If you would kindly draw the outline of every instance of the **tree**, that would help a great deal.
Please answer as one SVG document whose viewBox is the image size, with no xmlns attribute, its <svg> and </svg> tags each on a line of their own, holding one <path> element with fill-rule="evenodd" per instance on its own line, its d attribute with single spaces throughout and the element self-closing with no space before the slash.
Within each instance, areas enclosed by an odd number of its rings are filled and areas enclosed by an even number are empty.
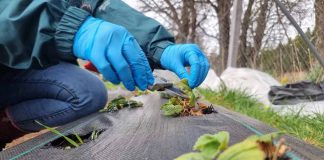
<svg viewBox="0 0 324 160">
<path fill-rule="evenodd" d="M 225 69 L 228 53 L 228 49 L 230 21 L 230 9 L 232 5 L 231 0 L 202 0 L 198 1 L 192 0 L 154 0 L 148 1 L 144 0 L 140 0 L 143 5 L 141 8 L 142 11 L 147 12 L 154 12 L 159 14 L 168 25 L 171 31 L 175 34 L 176 40 L 179 43 L 198 43 L 203 49 L 204 47 L 202 37 L 209 37 L 214 39 L 218 39 L 219 52 L 221 59 L 221 64 L 217 63 L 216 55 L 211 56 L 212 67 L 214 70 L 221 68 L 221 70 Z M 201 25 L 208 20 L 217 20 L 218 24 L 218 28 L 211 29 L 210 27 Z M 216 36 L 215 33 L 220 33 Z M 216 14 L 210 13 L 212 12 Z"/>
<path fill-rule="evenodd" d="M 217 15 L 218 26 L 219 34 L 219 40 L 218 38 L 219 44 L 219 52 L 221 60 L 221 70 L 224 71 L 227 65 L 228 54 L 229 46 L 229 42 L 230 22 L 230 12 L 232 5 L 232 0 L 207 0 L 206 2 L 213 8 Z"/>
<path fill-rule="evenodd" d="M 322 0 L 315 0 L 314 6 L 315 10 L 315 30 L 316 40 L 315 45 L 319 52 L 320 52 L 322 60 L 323 58 L 324 60 L 324 1 Z"/>
<path fill-rule="evenodd" d="M 239 49 L 237 66 L 240 67 L 247 67 L 250 61 L 250 57 L 249 53 L 251 53 L 251 52 L 247 50 L 248 44 L 247 35 L 248 37 L 248 30 L 250 27 L 252 19 L 252 13 L 253 15 L 252 8 L 255 2 L 255 0 L 249 0 L 246 11 L 245 10 L 244 16 L 242 22 L 240 40 L 240 44 Z"/>
<path fill-rule="evenodd" d="M 230 16 L 233 0 L 149 0 L 139 0 L 143 3 L 142 11 L 147 12 L 154 12 L 158 15 L 163 18 L 163 21 L 175 35 L 177 42 L 184 43 L 198 43 L 203 49 L 210 44 L 210 38 L 213 38 L 217 44 L 217 54 L 213 54 L 209 53 L 212 67 L 219 74 L 226 68 L 229 48 L 229 44 Z M 276 48 L 280 43 L 284 44 L 290 38 L 289 31 L 290 23 L 273 1 L 269 0 L 245 0 L 244 15 L 242 21 L 238 59 L 238 67 L 245 67 L 260 68 L 260 55 L 262 51 Z M 301 21 L 305 17 L 305 13 L 308 8 L 303 5 L 310 2 L 306 0 L 284 0 L 282 1 L 293 16 L 297 16 L 297 21 Z M 323 5 L 324 1 L 316 0 Z M 212 27 L 210 24 L 211 22 L 216 22 Z"/>
<path fill-rule="evenodd" d="M 179 43 L 193 43 L 197 41 L 197 29 L 199 24 L 206 19 L 203 17 L 198 17 L 199 12 L 196 8 L 197 4 L 194 0 L 149 0 L 151 1 L 143 0 L 139 0 L 143 5 L 141 8 L 142 11 L 147 12 L 154 12 L 159 14 L 164 19 L 165 23 L 169 23 L 170 30 L 172 30 L 175 35 L 176 41 Z"/>
</svg>

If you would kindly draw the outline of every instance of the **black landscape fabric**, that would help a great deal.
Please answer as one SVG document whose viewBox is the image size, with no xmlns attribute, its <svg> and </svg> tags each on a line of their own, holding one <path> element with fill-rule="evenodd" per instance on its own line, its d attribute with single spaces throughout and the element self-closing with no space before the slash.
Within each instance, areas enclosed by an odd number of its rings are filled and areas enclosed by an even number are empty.
<svg viewBox="0 0 324 160">
<path fill-rule="evenodd" d="M 324 82 L 317 83 L 305 81 L 300 82 L 291 84 L 288 84 L 284 86 L 272 86 L 270 91 L 269 94 L 269 101 L 276 105 L 285 105 L 289 104 L 291 105 L 300 103 L 305 102 L 320 101 L 324 101 Z"/>
<path fill-rule="evenodd" d="M 226 131 L 230 132 L 230 144 L 236 143 L 257 132 L 268 133 L 275 131 L 274 129 L 260 122 L 253 119 L 234 112 L 229 111 L 221 107 L 215 107 L 218 113 L 194 117 L 179 117 L 175 118 L 162 116 L 159 106 L 165 102 L 156 94 L 152 94 L 133 98 L 144 103 L 144 107 L 133 109 L 123 109 L 119 111 L 111 113 L 97 113 L 63 126 L 59 130 L 66 134 L 76 132 L 80 134 L 85 134 L 90 132 L 94 129 L 107 129 L 98 138 L 77 148 L 67 150 L 45 146 L 48 142 L 53 140 L 58 137 L 51 133 L 40 136 L 13 148 L 8 149 L 0 153 L 0 159 L 8 159 L 12 158 L 23 159 L 39 159 L 37 160 L 48 159 L 55 160 L 62 159 L 67 160 L 71 159 L 76 160 L 87 160 L 91 159 L 100 160 L 171 160 L 185 153 L 192 151 L 192 147 L 199 136 L 208 133 L 213 134 L 220 131 Z M 292 137 L 286 136 L 287 143 L 292 147 L 292 151 L 288 153 L 295 159 L 324 159 L 324 151 L 320 149 L 304 143 Z"/>
</svg>

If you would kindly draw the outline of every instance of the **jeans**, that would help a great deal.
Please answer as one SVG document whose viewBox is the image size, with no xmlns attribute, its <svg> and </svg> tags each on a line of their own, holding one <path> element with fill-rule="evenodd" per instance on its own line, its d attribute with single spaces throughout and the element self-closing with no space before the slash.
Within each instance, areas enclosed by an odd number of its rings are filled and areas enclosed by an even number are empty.
<svg viewBox="0 0 324 160">
<path fill-rule="evenodd" d="M 107 99 L 107 91 L 103 83 L 93 74 L 72 64 L 62 62 L 58 64 L 42 70 L 14 70 L 0 71 L 0 110 L 5 109 L 8 117 L 16 127 L 26 132 L 32 132 L 40 130 L 44 128 L 40 126 L 34 121 L 37 120 L 44 124 L 52 127 L 62 125 L 97 111 L 105 106 Z"/>
</svg>

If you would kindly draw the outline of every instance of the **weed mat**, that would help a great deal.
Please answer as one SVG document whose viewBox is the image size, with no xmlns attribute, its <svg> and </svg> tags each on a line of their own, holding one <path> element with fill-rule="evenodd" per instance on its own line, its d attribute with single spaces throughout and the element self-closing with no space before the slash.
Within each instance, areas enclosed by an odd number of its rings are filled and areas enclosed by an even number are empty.
<svg viewBox="0 0 324 160">
<path fill-rule="evenodd" d="M 250 135 L 268 133 L 276 130 L 256 120 L 228 110 L 221 107 L 214 107 L 219 112 L 202 116 L 171 118 L 173 117 L 166 117 L 161 114 L 160 107 L 165 101 L 155 94 L 151 94 L 133 98 L 136 100 L 143 102 L 145 106 L 134 109 L 124 109 L 111 113 L 97 113 L 83 118 L 59 128 L 59 130 L 66 134 L 76 133 L 81 134 L 85 134 L 90 132 L 94 129 L 105 129 L 105 131 L 95 140 L 85 144 L 77 148 L 67 150 L 45 146 L 49 142 L 59 138 L 50 132 L 12 148 L 6 150 L 0 153 L 0 159 L 51 159 L 55 160 L 60 159 L 73 159 L 78 160 L 82 159 L 86 160 L 91 159 L 104 160 L 108 159 L 115 160 L 132 160 L 143 159 L 166 160 L 173 159 L 185 153 L 192 151 L 192 147 L 199 136 L 203 134 L 209 133 L 213 134 L 220 131 L 226 131 L 230 132 L 230 145 L 243 140 Z M 287 144 L 291 146 L 293 150 L 288 154 L 295 159 L 324 159 L 324 151 L 302 142 L 294 138 L 286 136 Z"/>
</svg>

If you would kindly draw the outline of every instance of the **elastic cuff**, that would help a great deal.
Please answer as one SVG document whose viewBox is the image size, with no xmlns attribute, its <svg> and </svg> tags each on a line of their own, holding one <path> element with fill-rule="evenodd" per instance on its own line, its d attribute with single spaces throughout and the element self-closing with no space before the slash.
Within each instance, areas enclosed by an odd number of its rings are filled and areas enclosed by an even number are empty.
<svg viewBox="0 0 324 160">
<path fill-rule="evenodd" d="M 63 59 L 75 59 L 75 57 L 73 54 L 73 45 L 74 37 L 77 32 L 79 28 L 86 19 L 90 14 L 90 13 L 82 9 L 75 7 L 69 7 L 63 16 L 57 27 L 55 35 L 56 50 L 58 51 L 59 56 Z"/>
<path fill-rule="evenodd" d="M 165 69 L 161 66 L 160 61 L 161 57 L 164 50 L 169 46 L 174 44 L 173 42 L 169 41 L 165 41 L 158 43 L 155 48 L 155 50 L 154 50 L 152 55 L 149 57 L 153 62 L 155 64 L 154 67 L 156 69 Z"/>
</svg>

